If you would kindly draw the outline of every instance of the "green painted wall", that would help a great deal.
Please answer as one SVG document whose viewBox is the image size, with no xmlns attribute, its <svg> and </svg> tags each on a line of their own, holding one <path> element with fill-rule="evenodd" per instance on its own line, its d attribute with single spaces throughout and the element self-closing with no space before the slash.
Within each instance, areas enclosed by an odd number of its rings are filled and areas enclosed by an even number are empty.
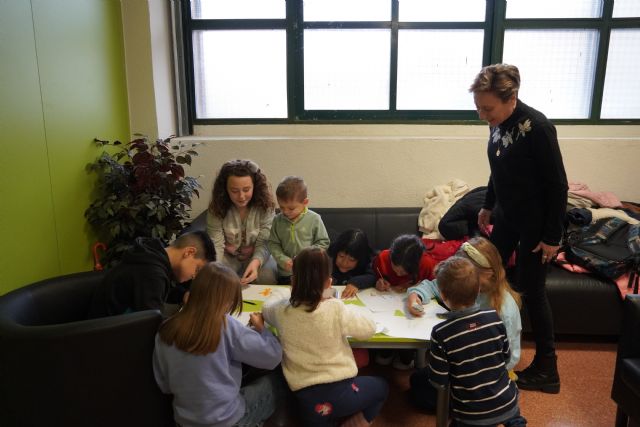
<svg viewBox="0 0 640 427">
<path fill-rule="evenodd" d="M 84 167 L 100 153 L 92 144 L 93 137 L 126 139 L 129 133 L 120 2 L 116 0 L 0 0 L 0 100 L 0 233 L 3 242 L 0 251 L 0 294 L 43 278 L 91 269 L 92 265 L 90 250 L 93 240 L 83 215 L 88 205 L 93 182 Z"/>
</svg>

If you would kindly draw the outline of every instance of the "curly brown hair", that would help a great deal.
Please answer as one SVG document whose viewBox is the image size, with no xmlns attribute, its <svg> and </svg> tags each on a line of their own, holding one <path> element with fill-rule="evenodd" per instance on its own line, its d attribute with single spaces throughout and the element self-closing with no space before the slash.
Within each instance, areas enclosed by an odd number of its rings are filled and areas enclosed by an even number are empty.
<svg viewBox="0 0 640 427">
<path fill-rule="evenodd" d="M 225 162 L 222 166 L 215 179 L 208 211 L 219 218 L 224 218 L 233 203 L 230 198 L 227 191 L 227 181 L 230 176 L 242 177 L 246 176 L 250 176 L 254 185 L 253 195 L 249 203 L 250 208 L 254 206 L 267 210 L 275 208 L 275 203 L 268 180 L 257 164 L 250 160 L 236 159 Z"/>
</svg>

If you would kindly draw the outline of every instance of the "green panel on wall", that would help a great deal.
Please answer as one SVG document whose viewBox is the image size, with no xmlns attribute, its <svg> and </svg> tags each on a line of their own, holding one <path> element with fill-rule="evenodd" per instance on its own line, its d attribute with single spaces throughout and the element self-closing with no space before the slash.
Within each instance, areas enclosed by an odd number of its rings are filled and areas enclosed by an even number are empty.
<svg viewBox="0 0 640 427">
<path fill-rule="evenodd" d="M 37 63 L 30 4 L 28 0 L 14 1 L 0 1 L 0 92 L 0 133 L 2 152 L 0 156 L 0 233 L 3 241 L 0 252 L 0 294 L 40 279 L 59 274 L 60 268 L 58 257 L 49 172 Z"/>
<path fill-rule="evenodd" d="M 93 179 L 85 170 L 86 164 L 94 160 L 100 152 L 93 143 L 94 136 L 103 139 L 126 139 L 128 134 L 128 112 L 120 4 L 119 0 L 33 0 L 36 45 L 37 47 L 46 135 L 48 146 L 54 214 L 58 236 L 61 271 L 65 273 L 89 269 L 93 266 L 90 251 L 93 240 L 84 217 L 84 211 L 89 205 Z"/>
</svg>

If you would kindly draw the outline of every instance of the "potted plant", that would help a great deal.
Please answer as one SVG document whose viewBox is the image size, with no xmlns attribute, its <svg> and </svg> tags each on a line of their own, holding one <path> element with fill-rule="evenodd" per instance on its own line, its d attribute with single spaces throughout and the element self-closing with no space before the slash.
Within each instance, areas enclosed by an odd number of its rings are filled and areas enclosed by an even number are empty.
<svg viewBox="0 0 640 427">
<path fill-rule="evenodd" d="M 107 266 L 117 262 L 136 237 L 144 236 L 158 238 L 166 244 L 183 229 L 188 220 L 193 195 L 199 197 L 198 189 L 202 187 L 195 177 L 185 176 L 184 165 L 191 165 L 192 157 L 199 154 L 195 151 L 196 143 L 173 142 L 170 138 L 151 141 L 145 135 L 136 135 L 137 138 L 127 143 L 94 139 L 98 147 L 106 148 L 96 161 L 87 165 L 88 172 L 97 174 L 93 201 L 85 212 L 85 216 L 100 240 L 106 243 L 107 249 L 100 264 Z"/>
</svg>

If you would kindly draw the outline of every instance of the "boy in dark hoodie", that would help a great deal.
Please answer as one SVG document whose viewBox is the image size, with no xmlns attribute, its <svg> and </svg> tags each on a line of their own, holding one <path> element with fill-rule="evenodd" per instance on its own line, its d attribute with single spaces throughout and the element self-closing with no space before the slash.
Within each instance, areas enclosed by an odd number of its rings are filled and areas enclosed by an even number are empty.
<svg viewBox="0 0 640 427">
<path fill-rule="evenodd" d="M 136 239 L 133 247 L 124 254 L 120 263 L 108 270 L 101 283 L 95 290 L 89 312 L 89 319 L 151 309 L 162 310 L 172 283 L 182 283 L 192 279 L 203 266 L 211 261 L 215 261 L 215 251 L 210 237 L 202 230 L 181 235 L 166 248 L 158 239 L 141 237 Z"/>
</svg>

